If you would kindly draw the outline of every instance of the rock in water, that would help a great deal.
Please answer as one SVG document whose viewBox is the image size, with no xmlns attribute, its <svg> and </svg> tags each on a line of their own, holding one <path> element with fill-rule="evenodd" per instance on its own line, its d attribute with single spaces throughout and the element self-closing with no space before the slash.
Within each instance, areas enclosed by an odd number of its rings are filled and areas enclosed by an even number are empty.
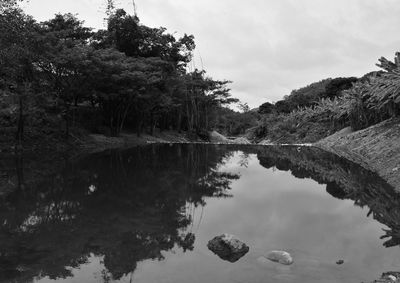
<svg viewBox="0 0 400 283">
<path fill-rule="evenodd" d="M 287 252 L 283 251 L 271 251 L 267 256 L 268 259 L 275 262 L 278 262 L 285 265 L 290 265 L 293 263 L 293 259 L 291 255 Z"/>
<path fill-rule="evenodd" d="M 245 255 L 249 251 L 249 247 L 234 236 L 227 234 L 223 234 L 215 237 L 207 243 L 207 248 L 217 255 L 222 259 L 231 262 L 235 262 Z"/>
<path fill-rule="evenodd" d="M 337 265 L 342 265 L 344 262 L 344 260 L 339 260 L 337 261 L 336 262 Z"/>
</svg>

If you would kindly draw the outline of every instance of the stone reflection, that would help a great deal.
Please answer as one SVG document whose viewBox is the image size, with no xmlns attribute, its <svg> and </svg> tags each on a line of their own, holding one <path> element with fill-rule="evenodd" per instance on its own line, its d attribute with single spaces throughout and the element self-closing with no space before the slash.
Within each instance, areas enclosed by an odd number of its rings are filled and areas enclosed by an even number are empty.
<svg viewBox="0 0 400 283">
<path fill-rule="evenodd" d="M 121 151 L 110 151 L 92 155 L 72 163 L 65 162 L 62 170 L 43 176 L 37 175 L 24 181 L 24 168 L 21 164 L 22 160 L 18 158 L 12 192 L 3 195 L 0 201 L 0 282 L 30 282 L 37 278 L 48 277 L 52 279 L 71 277 L 71 267 L 77 267 L 86 262 L 91 255 L 103 256 L 105 269 L 103 276 L 104 280 L 119 279 L 135 270 L 138 262 L 148 259 L 163 260 L 162 252 L 177 248 L 187 251 L 193 250 L 196 235 L 191 231 L 194 207 L 204 206 L 206 197 L 229 197 L 230 184 L 238 175 L 218 170 L 230 154 L 224 147 L 195 145 L 170 147 L 166 145 L 144 147 Z"/>
<path fill-rule="evenodd" d="M 382 179 L 377 175 L 352 162 L 335 155 L 313 147 L 284 147 L 274 146 L 258 150 L 258 156 L 261 165 L 267 168 L 275 167 L 280 170 L 289 171 L 297 178 L 311 178 L 321 184 L 326 184 L 326 191 L 337 199 L 350 199 L 354 201 L 357 206 L 370 208 L 368 216 L 372 215 L 374 219 L 387 226 L 390 229 L 385 230 L 382 239 L 388 239 L 382 244 L 386 247 L 390 247 L 400 245 L 400 194 L 398 193 Z"/>
</svg>

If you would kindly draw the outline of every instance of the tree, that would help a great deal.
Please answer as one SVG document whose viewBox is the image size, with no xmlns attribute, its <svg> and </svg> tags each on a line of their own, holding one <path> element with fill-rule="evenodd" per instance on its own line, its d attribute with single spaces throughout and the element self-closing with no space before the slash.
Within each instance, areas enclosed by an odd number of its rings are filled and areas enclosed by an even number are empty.
<svg viewBox="0 0 400 283">
<path fill-rule="evenodd" d="M 138 17 L 129 15 L 123 9 L 118 9 L 109 17 L 108 24 L 108 32 L 107 36 L 103 37 L 103 41 L 113 45 L 116 49 L 130 57 L 158 57 L 162 59 L 173 63 L 176 68 L 183 72 L 187 63 L 191 61 L 192 57 L 192 52 L 195 47 L 194 39 L 193 35 L 185 35 L 181 38 L 177 40 L 172 34 L 166 33 L 166 29 L 162 27 L 158 28 L 151 28 L 141 24 Z"/>
<path fill-rule="evenodd" d="M 72 106 L 74 107 L 73 116 L 75 116 L 75 109 L 78 105 L 79 101 L 90 93 L 90 87 L 88 84 L 88 76 L 86 71 L 88 67 L 88 55 L 92 49 L 87 45 L 87 41 L 92 35 L 91 30 L 82 26 L 84 24 L 71 14 L 64 15 L 58 14 L 54 18 L 41 24 L 41 40 L 43 47 L 43 51 L 41 55 L 41 59 L 38 65 L 42 73 L 46 76 L 52 88 L 54 101 L 59 108 L 65 121 L 65 134 L 68 139 L 70 124 L 70 111 Z"/>
<path fill-rule="evenodd" d="M 13 96 L 18 106 L 17 125 L 17 140 L 22 141 L 24 122 L 29 110 L 37 109 L 52 119 L 52 123 L 65 123 L 65 137 L 70 136 L 70 128 L 76 121 L 84 123 L 81 113 L 90 108 L 92 116 L 101 117 L 96 120 L 97 126 L 92 128 L 102 131 L 108 125 L 110 135 L 117 136 L 126 128 L 136 128 L 138 136 L 146 128 L 152 134 L 157 127 L 161 130 L 173 128 L 203 135 L 205 131 L 212 129 L 218 122 L 220 109 L 238 100 L 232 98 L 228 87 L 229 81 L 215 80 L 207 76 L 205 71 L 187 72 L 187 65 L 191 60 L 195 46 L 194 37 L 186 34 L 180 38 L 176 38 L 164 28 L 151 28 L 140 23 L 138 17 L 129 15 L 123 10 L 116 10 L 113 1 L 108 1 L 109 18 L 107 30 L 93 32 L 72 14 L 58 14 L 53 18 L 39 24 L 16 8 L 11 2 L 0 16 L 0 68 L 1 75 L 0 82 L 1 94 Z"/>
<path fill-rule="evenodd" d="M 266 102 L 259 106 L 259 108 L 258 113 L 261 114 L 271 114 L 275 109 L 275 105 L 271 103 L 267 102 Z"/>
<path fill-rule="evenodd" d="M 275 103 L 275 109 L 276 109 L 278 113 L 289 113 L 293 110 L 293 106 L 286 100 L 281 100 Z"/>
<path fill-rule="evenodd" d="M 1 0 L 0 3 L 0 12 L 2 13 L 6 11 L 11 9 L 15 9 L 17 5 L 18 2 L 23 2 L 23 0 Z"/>
<path fill-rule="evenodd" d="M 239 103 L 239 104 L 238 106 L 241 111 L 241 112 L 246 113 L 250 111 L 250 108 L 248 104 L 246 103 Z"/>
<path fill-rule="evenodd" d="M 351 88 L 355 82 L 359 81 L 356 77 L 352 77 L 346 78 L 339 77 L 339 78 L 332 79 L 326 86 L 325 88 L 325 92 L 322 96 L 323 98 L 327 98 L 331 99 L 333 98 L 341 95 L 343 91 Z"/>
<path fill-rule="evenodd" d="M 25 15 L 22 11 L 17 8 L 13 7 L 13 1 L 9 1 L 5 3 L 11 6 L 2 6 L 2 12 L 0 15 L 0 69 L 4 93 L 10 93 L 16 100 L 18 107 L 17 121 L 16 140 L 17 144 L 21 147 L 24 135 L 24 128 L 26 116 L 25 109 L 29 99 L 32 98 L 32 86 L 35 76 L 35 63 L 37 60 L 39 52 L 39 48 L 36 36 L 37 32 L 37 23 L 30 17 Z"/>
</svg>

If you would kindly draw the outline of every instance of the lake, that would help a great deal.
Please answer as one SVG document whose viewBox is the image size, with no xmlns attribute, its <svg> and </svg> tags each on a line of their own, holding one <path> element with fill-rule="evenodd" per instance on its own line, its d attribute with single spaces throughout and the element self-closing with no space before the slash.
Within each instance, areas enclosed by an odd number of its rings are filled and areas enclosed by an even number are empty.
<svg viewBox="0 0 400 283">
<path fill-rule="evenodd" d="M 166 144 L 107 151 L 90 155 L 72 161 L 64 160 L 55 165 L 47 164 L 47 171 L 40 169 L 46 162 L 15 159 L 15 168 L 7 167 L 7 180 L 0 183 L 3 187 L 10 186 L 14 189 L 0 198 L 0 282 L 56 282 L 193 282 L 252 282 L 354 282 L 371 281 L 387 271 L 400 271 L 400 196 L 378 176 L 349 161 L 312 147 L 193 145 L 170 145 Z M 249 252 L 235 262 L 224 261 L 207 248 L 208 241 L 223 233 L 233 234 L 249 246 Z M 287 266 L 265 259 L 270 250 L 285 250 L 293 256 L 294 264 Z"/>
</svg>

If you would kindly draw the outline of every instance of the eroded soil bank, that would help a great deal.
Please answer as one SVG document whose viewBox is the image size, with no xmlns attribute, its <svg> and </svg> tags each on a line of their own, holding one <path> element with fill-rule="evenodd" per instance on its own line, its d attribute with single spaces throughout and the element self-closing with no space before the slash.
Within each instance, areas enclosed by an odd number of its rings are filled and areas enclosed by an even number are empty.
<svg viewBox="0 0 400 283">
<path fill-rule="evenodd" d="M 335 134 L 315 143 L 315 146 L 334 153 L 361 165 L 366 168 L 377 173 L 400 192 L 400 118 L 391 119 L 370 127 L 366 129 L 354 132 L 345 131 Z"/>
</svg>

